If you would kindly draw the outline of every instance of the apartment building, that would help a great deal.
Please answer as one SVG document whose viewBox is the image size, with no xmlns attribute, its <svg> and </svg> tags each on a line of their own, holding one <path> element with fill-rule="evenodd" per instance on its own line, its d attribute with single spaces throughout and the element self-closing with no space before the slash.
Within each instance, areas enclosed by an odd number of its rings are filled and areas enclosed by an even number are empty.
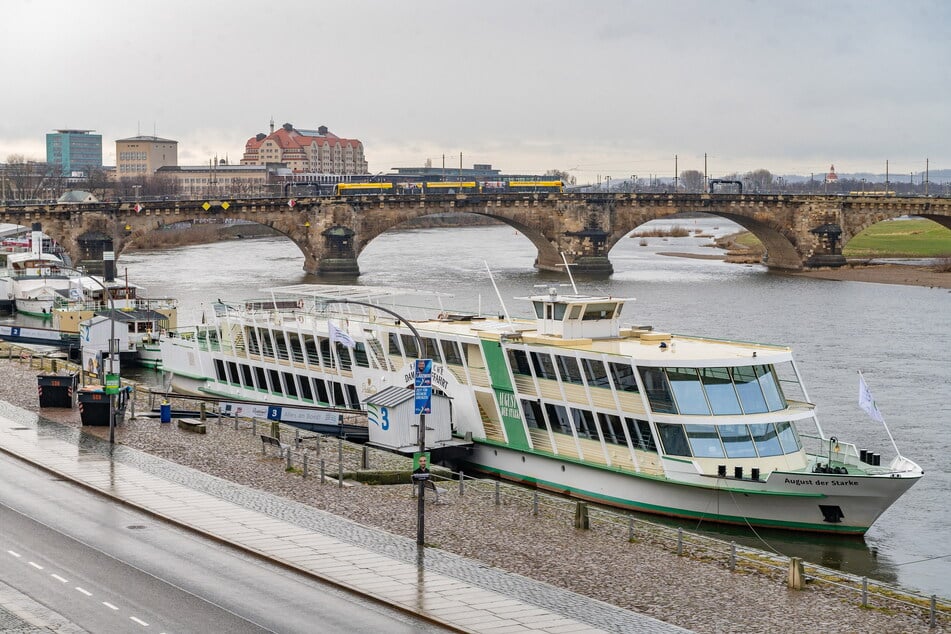
<svg viewBox="0 0 951 634">
<path fill-rule="evenodd" d="M 272 121 L 270 134 L 259 133 L 247 141 L 244 155 L 240 161 L 241 165 L 265 165 L 275 163 L 281 163 L 294 172 L 302 172 L 324 174 L 368 174 L 368 168 L 363 146 L 359 140 L 342 138 L 330 132 L 326 126 L 321 126 L 314 130 L 300 130 L 287 122 L 275 131 Z"/>
<path fill-rule="evenodd" d="M 178 142 L 153 136 L 138 136 L 116 141 L 116 179 L 141 178 L 151 178 L 159 168 L 167 166 L 176 166 L 178 162 L 177 154 Z"/>
</svg>

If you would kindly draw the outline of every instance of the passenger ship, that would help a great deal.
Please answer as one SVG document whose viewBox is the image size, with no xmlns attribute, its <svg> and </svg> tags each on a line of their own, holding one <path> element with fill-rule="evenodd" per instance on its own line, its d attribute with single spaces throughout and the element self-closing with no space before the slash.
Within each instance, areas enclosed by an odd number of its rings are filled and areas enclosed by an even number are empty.
<svg viewBox="0 0 951 634">
<path fill-rule="evenodd" d="M 356 408 L 377 391 L 393 386 L 413 387 L 413 359 L 433 358 L 432 387 L 450 397 L 453 434 L 472 441 L 468 468 L 576 497 L 631 510 L 717 522 L 818 532 L 863 534 L 879 516 L 923 475 L 921 467 L 899 454 L 882 465 L 879 455 L 823 433 L 788 347 L 668 334 L 649 327 L 621 326 L 620 315 L 627 299 L 606 296 L 562 295 L 556 289 L 528 298 L 536 318 L 529 320 L 445 312 L 411 321 L 420 339 L 402 321 L 379 309 L 399 291 L 362 287 L 300 286 L 275 289 L 270 300 L 237 305 L 217 304 L 213 323 L 178 331 L 162 341 L 162 362 L 176 391 L 284 404 L 309 404 Z M 295 299 L 277 300 L 279 291 Z"/>
</svg>

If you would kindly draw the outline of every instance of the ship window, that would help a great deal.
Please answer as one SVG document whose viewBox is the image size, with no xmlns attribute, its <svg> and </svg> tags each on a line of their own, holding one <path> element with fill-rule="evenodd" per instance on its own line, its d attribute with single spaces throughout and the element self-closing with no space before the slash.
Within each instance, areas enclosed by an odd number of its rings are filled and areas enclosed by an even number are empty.
<svg viewBox="0 0 951 634">
<path fill-rule="evenodd" d="M 753 445 L 749 430 L 746 425 L 736 424 L 738 425 L 719 425 L 718 429 L 727 457 L 732 458 L 741 458 L 756 457 L 756 452 Z"/>
<path fill-rule="evenodd" d="M 417 344 L 415 338 L 411 335 L 401 334 L 402 345 L 406 353 L 406 357 L 412 359 L 420 358 Z"/>
<path fill-rule="evenodd" d="M 629 363 L 621 363 L 609 362 L 612 377 L 616 387 L 619 390 L 631 392 L 638 392 L 638 389 L 633 369 Z"/>
<path fill-rule="evenodd" d="M 572 305 L 570 310 L 568 320 L 578 320 L 582 314 L 583 305 Z"/>
<path fill-rule="evenodd" d="M 341 407 L 345 406 L 345 401 L 342 384 L 338 382 L 331 382 L 334 404 L 336 406 Z"/>
<path fill-rule="evenodd" d="M 399 337 L 398 333 L 390 332 L 388 336 L 388 350 L 390 355 L 402 356 L 399 341 Z"/>
<path fill-rule="evenodd" d="M 583 385 L 583 380 L 577 358 L 563 355 L 555 355 L 556 360 L 562 381 L 579 385 Z"/>
<path fill-rule="evenodd" d="M 357 366 L 365 368 L 369 367 L 368 359 L 365 344 L 362 342 L 355 342 L 355 345 L 353 349 L 353 353 Z"/>
<path fill-rule="evenodd" d="M 600 413 L 599 412 L 598 417 L 605 442 L 609 442 L 614 444 L 626 446 L 627 442 L 620 419 L 617 415 Z"/>
<path fill-rule="evenodd" d="M 667 376 L 680 414 L 701 415 L 710 415 L 710 410 L 705 398 L 704 393 L 695 368 L 667 368 Z"/>
<path fill-rule="evenodd" d="M 259 354 L 260 349 L 257 336 L 256 329 L 251 327 L 245 327 L 246 334 L 246 338 L 248 343 L 248 349 L 250 353 L 255 354 Z"/>
<path fill-rule="evenodd" d="M 684 456 L 689 456 L 691 455 L 688 443 L 682 425 L 677 424 L 657 423 L 657 427 L 665 453 L 669 455 Z"/>
<path fill-rule="evenodd" d="M 353 362 L 349 348 L 338 342 L 335 342 L 335 346 L 338 358 L 340 362 L 341 369 L 346 370 L 351 370 Z"/>
<path fill-rule="evenodd" d="M 509 349 L 508 352 L 509 361 L 513 374 L 517 374 L 531 376 L 531 372 L 526 352 L 519 349 Z"/>
<path fill-rule="evenodd" d="M 599 360 L 584 358 L 582 361 L 582 365 L 589 387 L 598 387 L 609 388 L 610 386 L 607 376 L 604 364 Z"/>
<path fill-rule="evenodd" d="M 256 366 L 254 368 L 256 380 L 256 387 L 261 390 L 268 391 L 267 381 L 264 368 Z"/>
<path fill-rule="evenodd" d="M 321 403 L 329 404 L 330 402 L 326 388 L 325 383 L 322 379 L 316 378 L 314 380 L 314 385 L 316 389 L 317 401 Z"/>
<path fill-rule="evenodd" d="M 301 394 L 302 398 L 308 401 L 313 401 L 313 395 L 309 379 L 305 376 L 299 376 L 299 385 L 301 389 Z"/>
<path fill-rule="evenodd" d="M 323 368 L 333 368 L 337 366 L 330 351 L 330 343 L 328 339 L 322 338 L 318 338 L 318 345 L 322 362 Z"/>
<path fill-rule="evenodd" d="M 449 340 L 442 340 L 441 344 L 444 358 L 447 364 L 458 365 L 463 365 L 462 358 L 457 342 Z"/>
<path fill-rule="evenodd" d="M 648 421 L 639 419 L 633 420 L 626 417 L 625 422 L 627 426 L 630 437 L 637 448 L 647 451 L 657 452 L 656 445 Z"/>
<path fill-rule="evenodd" d="M 240 381 L 238 367 L 236 363 L 229 361 L 228 364 L 229 378 L 229 382 L 236 384 L 240 384 Z"/>
<path fill-rule="evenodd" d="M 283 390 L 281 384 L 279 374 L 276 370 L 270 369 L 268 371 L 268 376 L 270 381 L 271 391 L 277 394 L 283 394 Z"/>
<path fill-rule="evenodd" d="M 771 366 L 756 366 L 755 369 L 759 379 L 759 382 L 765 396 L 769 410 L 774 411 L 785 409 L 786 404 L 778 385 L 778 380 L 775 372 Z"/>
<path fill-rule="evenodd" d="M 576 431 L 579 437 L 598 439 L 596 428 L 595 429 L 593 416 L 590 411 L 573 408 L 571 410 Z"/>
<path fill-rule="evenodd" d="M 673 400 L 669 390 L 665 373 L 662 368 L 644 367 L 640 367 L 639 371 L 652 411 L 659 413 L 677 413 Z"/>
<path fill-rule="evenodd" d="M 585 309 L 582 318 L 583 321 L 609 319 L 613 318 L 616 307 L 616 303 L 595 303 L 585 305 Z"/>
<path fill-rule="evenodd" d="M 266 356 L 273 356 L 273 347 L 270 336 L 270 331 L 265 329 L 260 331 L 260 335 L 261 353 Z"/>
<path fill-rule="evenodd" d="M 295 398 L 297 397 L 297 391 L 295 379 L 293 375 L 287 372 L 283 373 L 284 383 L 286 388 L 286 392 L 287 396 Z"/>
<path fill-rule="evenodd" d="M 254 387 L 253 377 L 252 373 L 251 366 L 244 364 L 240 365 L 242 376 L 245 387 L 250 388 Z"/>
<path fill-rule="evenodd" d="M 703 368 L 699 370 L 701 379 L 704 385 L 706 393 L 714 415 L 722 415 L 741 414 L 742 412 L 728 369 L 723 367 Z"/>
<path fill-rule="evenodd" d="M 277 352 L 277 358 L 283 360 L 289 360 L 289 354 L 284 332 L 277 330 L 279 331 L 274 331 L 274 339 Z"/>
<path fill-rule="evenodd" d="M 544 304 L 538 301 L 534 301 L 533 305 L 536 316 L 538 319 L 542 319 L 544 315 Z"/>
<path fill-rule="evenodd" d="M 424 352 L 423 358 L 431 359 L 436 363 L 441 363 L 441 360 L 437 342 L 434 338 L 422 338 L 422 341 Z"/>
<path fill-rule="evenodd" d="M 288 333 L 288 338 L 290 342 L 293 361 L 301 363 L 304 361 L 304 357 L 303 348 L 301 344 L 300 339 L 297 333 Z"/>
<path fill-rule="evenodd" d="M 360 409 L 360 403 L 358 395 L 355 386 L 351 384 L 345 384 L 349 405 L 354 409 Z"/>
<path fill-rule="evenodd" d="M 684 427 L 688 437 L 694 457 L 724 457 L 723 448 L 715 426 L 709 425 L 687 424 Z"/>
<path fill-rule="evenodd" d="M 559 321 L 563 320 L 567 306 L 561 303 L 554 304 L 553 318 Z"/>
<path fill-rule="evenodd" d="M 538 401 L 533 400 L 521 399 L 523 415 L 527 426 L 531 428 L 535 428 L 547 431 L 544 421 L 541 405 Z"/>
<path fill-rule="evenodd" d="M 219 359 L 215 359 L 214 362 L 216 373 L 216 377 L 218 381 L 223 382 L 227 382 L 227 378 L 225 370 L 224 362 Z"/>
<path fill-rule="evenodd" d="M 540 379 L 544 379 L 557 380 L 557 376 L 552 362 L 551 355 L 547 353 L 531 352 L 532 364 L 535 370 L 536 376 Z"/>
<path fill-rule="evenodd" d="M 795 429 L 790 422 L 781 422 L 776 425 L 778 434 L 785 454 L 798 452 L 801 448 Z"/>
<path fill-rule="evenodd" d="M 320 364 L 319 354 L 313 336 L 309 335 L 305 335 L 304 340 L 304 344 L 307 362 L 312 365 L 319 366 Z"/>
<path fill-rule="evenodd" d="M 549 423 L 553 431 L 569 435 L 572 435 L 571 427 L 565 406 L 550 404 L 546 403 L 545 408 L 548 418 Z"/>
<path fill-rule="evenodd" d="M 762 424 L 751 424 L 749 427 L 758 455 L 764 457 L 782 455 L 783 451 L 775 427 L 772 423 L 764 423 Z"/>
<path fill-rule="evenodd" d="M 766 401 L 764 397 L 753 367 L 735 367 L 733 370 L 733 377 L 737 392 L 743 409 L 746 414 L 757 413 L 763 413 L 767 411 Z"/>
</svg>

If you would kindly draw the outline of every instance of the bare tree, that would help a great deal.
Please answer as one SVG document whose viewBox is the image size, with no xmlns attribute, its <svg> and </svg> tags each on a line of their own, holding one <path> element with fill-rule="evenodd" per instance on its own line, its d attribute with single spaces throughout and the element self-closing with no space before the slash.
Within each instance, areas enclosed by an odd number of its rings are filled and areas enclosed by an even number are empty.
<svg viewBox="0 0 951 634">
<path fill-rule="evenodd" d="M 681 172 L 680 177 L 680 181 L 682 186 L 686 192 L 702 192 L 703 189 L 704 179 L 703 173 L 696 170 L 686 170 Z"/>
<path fill-rule="evenodd" d="M 545 172 L 544 176 L 560 180 L 569 185 L 575 185 L 577 180 L 575 176 L 571 175 L 566 171 L 554 169 L 551 169 Z"/>
<path fill-rule="evenodd" d="M 10 190 L 12 200 L 34 200 L 42 198 L 44 189 L 52 188 L 53 184 L 51 178 L 52 172 L 49 164 L 30 159 L 20 154 L 14 154 L 7 157 L 7 162 L 5 170 L 7 186 Z"/>
</svg>

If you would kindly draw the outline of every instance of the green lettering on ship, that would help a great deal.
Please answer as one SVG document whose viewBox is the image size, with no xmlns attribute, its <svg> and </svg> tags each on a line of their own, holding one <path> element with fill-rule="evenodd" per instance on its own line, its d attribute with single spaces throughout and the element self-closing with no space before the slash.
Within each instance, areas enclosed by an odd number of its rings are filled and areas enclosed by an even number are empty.
<svg viewBox="0 0 951 634">
<path fill-rule="evenodd" d="M 482 339 L 481 343 L 483 350 L 490 381 L 501 416 L 509 446 L 520 449 L 528 449 L 529 445 L 518 402 L 513 390 L 513 387 L 500 342 Z"/>
</svg>

